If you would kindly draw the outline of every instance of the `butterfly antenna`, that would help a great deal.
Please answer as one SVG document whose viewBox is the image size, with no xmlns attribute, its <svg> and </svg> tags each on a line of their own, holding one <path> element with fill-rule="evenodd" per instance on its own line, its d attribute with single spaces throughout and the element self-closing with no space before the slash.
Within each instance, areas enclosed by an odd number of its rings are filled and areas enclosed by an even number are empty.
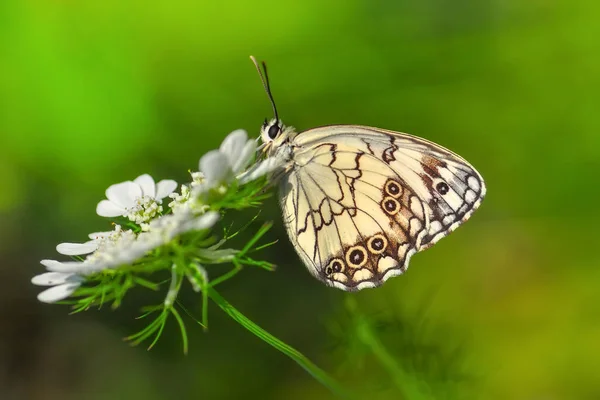
<svg viewBox="0 0 600 400">
<path fill-rule="evenodd" d="M 262 71 L 257 61 L 254 56 L 250 56 L 250 58 L 254 64 L 257 70 L 263 85 L 264 89 L 268 96 L 272 106 L 275 117 L 276 122 L 279 122 L 279 118 L 274 99 L 272 94 L 268 77 L 267 68 L 266 64 L 264 61 L 261 63 L 262 67 Z"/>
</svg>

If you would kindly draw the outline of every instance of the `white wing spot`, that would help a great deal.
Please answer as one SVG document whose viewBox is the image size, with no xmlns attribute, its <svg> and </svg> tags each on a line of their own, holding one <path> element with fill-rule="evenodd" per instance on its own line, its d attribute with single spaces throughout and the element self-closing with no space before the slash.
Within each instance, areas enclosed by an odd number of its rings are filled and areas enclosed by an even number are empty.
<svg viewBox="0 0 600 400">
<path fill-rule="evenodd" d="M 370 281 L 364 281 L 355 286 L 357 290 L 361 290 L 367 288 L 372 288 L 376 287 L 376 284 L 374 282 Z"/>
<path fill-rule="evenodd" d="M 373 277 L 373 273 L 369 270 L 365 268 L 361 268 L 356 271 L 353 276 L 353 280 L 358 282 L 370 279 Z"/>
<path fill-rule="evenodd" d="M 416 216 L 421 219 L 424 217 L 423 213 L 423 209 L 419 200 L 416 196 L 411 196 L 410 200 L 410 208 L 412 213 Z"/>
<path fill-rule="evenodd" d="M 331 277 L 332 280 L 344 283 L 345 282 L 347 281 L 347 277 L 345 274 L 341 273 L 334 273 Z"/>
<path fill-rule="evenodd" d="M 444 217 L 443 222 L 442 220 L 443 225 L 447 225 L 450 224 L 455 221 L 455 214 L 448 214 L 448 215 Z"/>
<path fill-rule="evenodd" d="M 467 183 L 470 188 L 477 192 L 478 191 L 480 190 L 480 184 L 478 180 L 478 179 L 473 176 L 469 176 L 467 180 Z"/>
<path fill-rule="evenodd" d="M 472 190 L 467 190 L 465 194 L 465 201 L 470 204 L 474 203 L 474 202 L 476 198 L 476 193 Z"/>
<path fill-rule="evenodd" d="M 409 250 L 410 244 L 408 243 L 404 243 L 398 247 L 397 255 L 400 260 L 404 259 L 406 255 L 408 248 Z"/>
<path fill-rule="evenodd" d="M 442 229 L 442 225 L 440 221 L 436 220 L 431 222 L 429 232 L 430 234 L 434 234 L 438 232 Z"/>
<path fill-rule="evenodd" d="M 378 262 L 378 265 L 377 269 L 379 273 L 384 273 L 388 270 L 390 269 L 398 266 L 398 262 L 393 257 L 387 256 L 383 256 L 385 257 L 380 258 Z"/>
<path fill-rule="evenodd" d="M 409 223 L 409 227 L 410 234 L 412 237 L 416 237 L 419 231 L 422 229 L 422 225 L 420 220 L 416 218 L 412 218 Z"/>
</svg>

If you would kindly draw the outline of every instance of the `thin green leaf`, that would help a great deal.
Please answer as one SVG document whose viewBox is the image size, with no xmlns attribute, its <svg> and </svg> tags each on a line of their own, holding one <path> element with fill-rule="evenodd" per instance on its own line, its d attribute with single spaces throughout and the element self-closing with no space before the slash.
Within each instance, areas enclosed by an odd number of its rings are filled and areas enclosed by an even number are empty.
<svg viewBox="0 0 600 400">
<path fill-rule="evenodd" d="M 133 279 L 134 283 L 138 285 L 149 289 L 154 291 L 158 291 L 159 289 L 159 284 L 150 281 L 142 278 L 138 276 L 134 276 Z"/>
<path fill-rule="evenodd" d="M 239 255 L 240 257 L 246 254 L 255 244 L 260 238 L 270 230 L 274 223 L 270 222 L 266 222 L 268 223 L 263 224 L 256 233 L 253 237 L 244 247 L 240 252 Z"/>
<path fill-rule="evenodd" d="M 317 366 L 301 353 L 272 335 L 257 325 L 241 313 L 223 298 L 213 287 L 208 288 L 210 298 L 228 315 L 246 329 L 262 340 L 267 343 L 293 360 L 318 381 L 342 398 L 353 399 L 354 397 L 324 371 Z"/>
<path fill-rule="evenodd" d="M 166 325 L 167 318 L 168 314 L 164 311 L 161 315 L 162 322 L 159 327 L 154 339 L 150 345 L 148 346 L 147 350 L 151 350 L 158 341 Z"/>
<path fill-rule="evenodd" d="M 249 253 L 258 251 L 271 246 L 279 242 L 279 239 L 277 239 L 273 241 L 262 245 L 258 246 L 251 251 Z"/>
<path fill-rule="evenodd" d="M 161 323 L 163 319 L 163 313 L 153 320 L 150 324 L 140 331 L 125 338 L 125 340 L 132 341 L 133 344 L 139 344 L 153 334 Z"/>
<path fill-rule="evenodd" d="M 246 230 L 259 216 L 261 211 L 259 209 L 259 212 L 255 214 L 253 218 L 251 218 L 251 220 L 240 228 L 234 233 L 230 235 L 226 234 L 225 235 L 226 239 L 229 240 L 235 237 L 240 233 Z"/>
<path fill-rule="evenodd" d="M 205 327 L 202 322 L 195 317 L 179 300 L 176 303 L 184 312 L 190 318 L 199 325 L 205 328 Z"/>
<path fill-rule="evenodd" d="M 186 330 L 185 325 L 180 315 L 177 310 L 173 307 L 169 307 L 171 308 L 169 309 L 177 321 L 181 331 L 183 343 L 183 350 L 184 354 L 187 354 L 188 350 L 188 339 Z"/>
<path fill-rule="evenodd" d="M 229 279 L 230 279 L 242 270 L 242 266 L 237 262 L 234 259 L 234 268 L 229 271 L 226 273 L 211 281 L 210 284 L 211 287 L 215 286 Z"/>
</svg>

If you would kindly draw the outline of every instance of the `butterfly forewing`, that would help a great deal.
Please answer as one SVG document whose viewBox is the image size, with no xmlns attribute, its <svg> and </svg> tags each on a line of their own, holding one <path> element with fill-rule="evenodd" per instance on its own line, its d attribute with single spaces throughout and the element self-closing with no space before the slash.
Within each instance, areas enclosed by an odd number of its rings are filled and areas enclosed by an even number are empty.
<svg viewBox="0 0 600 400">
<path fill-rule="evenodd" d="M 322 142 L 347 142 L 350 137 L 353 142 L 363 141 L 372 155 L 390 166 L 402 177 L 426 205 L 428 216 L 428 234 L 423 238 L 422 249 L 427 248 L 449 233 L 469 218 L 478 207 L 485 196 L 485 185 L 481 176 L 468 162 L 456 154 L 432 142 L 407 134 L 370 127 L 343 125 L 337 125 L 312 129 L 297 136 L 296 144 L 302 148 L 317 146 Z"/>
<path fill-rule="evenodd" d="M 360 126 L 329 126 L 310 130 L 297 135 L 292 142 L 293 154 L 292 167 L 283 179 L 280 192 L 285 224 L 292 242 L 309 270 L 320 280 L 345 290 L 356 290 L 379 285 L 390 277 L 401 274 L 407 267 L 411 255 L 430 246 L 466 220 L 479 205 L 485 193 L 485 189 L 482 178 L 472 166 L 455 154 L 431 142 L 406 134 Z"/>
</svg>

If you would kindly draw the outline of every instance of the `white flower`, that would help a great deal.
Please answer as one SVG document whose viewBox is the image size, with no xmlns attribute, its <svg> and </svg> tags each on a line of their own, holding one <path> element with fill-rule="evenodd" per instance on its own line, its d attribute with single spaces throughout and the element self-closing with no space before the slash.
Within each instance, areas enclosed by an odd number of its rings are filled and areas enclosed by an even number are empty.
<svg viewBox="0 0 600 400">
<path fill-rule="evenodd" d="M 156 243 L 146 240 L 150 238 L 141 234 L 137 236 L 131 231 L 124 231 L 119 237 L 110 241 L 106 241 L 95 251 L 89 255 L 82 261 L 68 261 L 64 262 L 53 260 L 42 260 L 41 263 L 50 271 L 68 273 L 88 274 L 125 265 L 130 264 L 146 255 L 149 251 L 156 247 Z"/>
<path fill-rule="evenodd" d="M 238 179 L 241 184 L 244 184 L 260 177 L 267 174 L 270 174 L 274 171 L 282 168 L 286 165 L 286 160 L 284 156 L 279 154 L 275 155 L 255 164 L 250 168 L 246 171 L 238 176 Z"/>
<path fill-rule="evenodd" d="M 194 187 L 203 183 L 205 180 L 204 174 L 201 172 L 191 172 L 192 179 L 191 186 Z"/>
<path fill-rule="evenodd" d="M 39 293 L 37 297 L 39 301 L 47 303 L 53 303 L 64 299 L 68 297 L 80 286 L 84 279 L 84 278 L 76 274 L 71 273 L 51 272 L 47 272 L 33 277 L 31 281 L 34 285 L 43 286 L 53 286 Z"/>
<path fill-rule="evenodd" d="M 199 166 L 204 175 L 205 179 L 200 186 L 196 186 L 192 196 L 196 198 L 207 190 L 215 187 L 219 184 L 228 182 L 235 177 L 242 184 L 249 182 L 272 172 L 285 166 L 287 156 L 285 153 L 279 152 L 273 156 L 253 165 L 247 171 L 243 171 L 251 160 L 257 148 L 255 140 L 248 139 L 246 131 L 242 130 L 236 130 L 227 136 L 222 143 L 219 149 L 208 152 L 200 159 Z"/>
<path fill-rule="evenodd" d="M 256 150 L 256 141 L 248 138 L 247 131 L 240 129 L 232 132 L 224 139 L 219 149 L 219 151 L 226 156 L 232 171 L 235 176 L 242 171 L 248 164 L 251 160 Z"/>
<path fill-rule="evenodd" d="M 181 193 L 174 192 L 169 194 L 169 198 L 174 199 L 168 205 L 172 210 L 174 214 L 192 208 L 199 214 L 206 212 L 208 208 L 199 206 L 196 202 L 189 202 L 193 189 L 202 187 L 205 180 L 203 172 L 191 172 L 192 181 L 189 185 L 181 184 Z"/>
<path fill-rule="evenodd" d="M 219 220 L 219 213 L 212 211 L 196 217 L 189 211 L 156 218 L 149 223 L 148 231 L 140 233 L 136 236 L 131 230 L 124 231 L 119 229 L 112 234 L 100 239 L 97 243 L 97 249 L 82 261 L 70 261 L 62 262 L 54 260 L 42 260 L 41 263 L 48 271 L 84 275 L 108 269 L 116 268 L 125 265 L 130 265 L 143 257 L 153 250 L 173 240 L 176 236 L 189 231 L 209 229 Z"/>
<path fill-rule="evenodd" d="M 56 247 L 61 253 L 71 255 L 80 255 L 90 253 L 84 261 L 70 261 L 62 262 L 54 260 L 42 260 L 41 264 L 49 271 L 36 276 L 32 280 L 33 284 L 41 286 L 53 286 L 37 295 L 41 302 L 52 303 L 69 297 L 81 284 L 85 279 L 85 275 L 104 270 L 134 263 L 152 250 L 173 240 L 176 236 L 190 231 L 209 229 L 218 221 L 220 214 L 214 211 L 209 211 L 197 218 L 189 211 L 161 217 L 150 222 L 148 232 L 142 232 L 136 236 L 131 230 L 122 230 L 120 226 L 116 225 L 115 231 L 93 234 L 89 237 L 96 237 L 88 242 L 82 244 L 74 243 L 63 243 Z"/>
<path fill-rule="evenodd" d="M 190 193 L 191 193 L 189 185 L 181 184 L 181 193 L 174 192 L 169 195 L 170 198 L 173 199 L 168 205 L 172 210 L 174 214 L 179 212 L 185 208 L 189 206 Z"/>
<path fill-rule="evenodd" d="M 96 210 L 99 216 L 110 217 L 125 216 L 130 220 L 138 224 L 146 223 L 161 213 L 163 209 L 161 205 L 162 199 L 166 197 L 176 189 L 177 183 L 172 180 L 162 180 L 156 184 L 150 175 L 145 174 L 138 177 L 133 181 L 127 181 L 112 185 L 106 190 L 106 196 L 108 200 L 102 200 L 97 206 Z"/>
<path fill-rule="evenodd" d="M 248 137 L 246 131 L 240 129 L 232 132 L 224 139 L 219 149 L 208 152 L 199 160 L 199 169 L 204 175 L 205 183 L 209 188 L 213 188 L 219 184 L 228 182 L 237 176 L 248 164 L 251 160 L 256 150 L 256 142 Z"/>
<path fill-rule="evenodd" d="M 115 225 L 115 230 L 113 231 L 91 233 L 88 236 L 91 240 L 84 243 L 62 243 L 56 246 L 57 252 L 64 255 L 84 255 L 96 251 L 103 240 L 112 240 L 120 235 L 121 229 L 121 225 Z"/>
<path fill-rule="evenodd" d="M 192 211 L 188 210 L 175 214 L 164 216 L 151 222 L 147 234 L 158 236 L 163 243 L 167 243 L 177 236 L 190 231 L 209 229 L 219 220 L 220 214 L 215 211 L 209 211 L 198 217 L 196 217 Z"/>
</svg>

